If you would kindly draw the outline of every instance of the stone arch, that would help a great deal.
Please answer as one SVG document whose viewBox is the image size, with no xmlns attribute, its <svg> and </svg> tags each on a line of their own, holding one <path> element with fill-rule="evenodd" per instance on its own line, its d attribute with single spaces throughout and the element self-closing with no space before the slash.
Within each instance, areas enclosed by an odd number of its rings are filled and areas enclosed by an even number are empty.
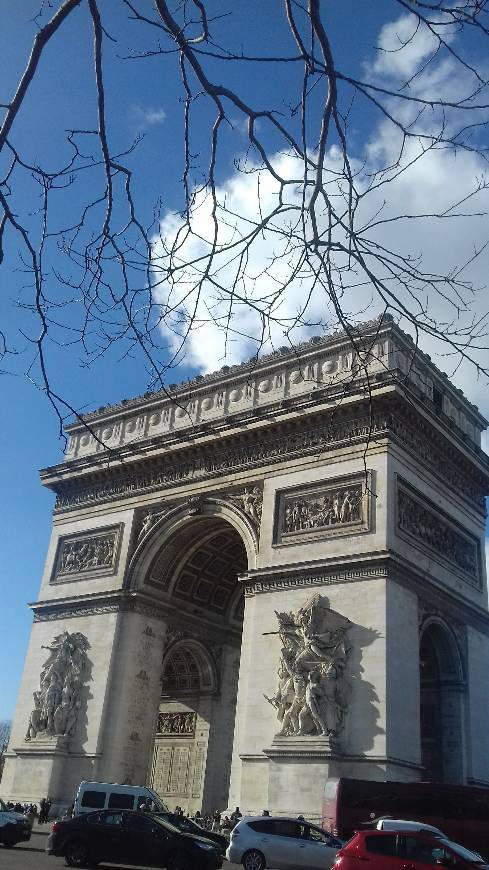
<svg viewBox="0 0 489 870">
<path fill-rule="evenodd" d="M 193 497 L 182 504 L 165 509 L 157 507 L 158 517 L 136 546 L 126 576 L 126 589 L 152 598 L 166 623 L 161 663 L 162 687 L 158 710 L 154 710 L 156 726 L 150 775 L 152 785 L 168 806 L 180 805 L 188 812 L 225 806 L 228 798 L 244 604 L 244 588 L 238 577 L 256 565 L 258 546 L 257 528 L 251 518 L 229 499 Z"/>
<path fill-rule="evenodd" d="M 464 710 L 465 680 L 462 656 L 457 639 L 452 629 L 440 616 L 428 616 L 422 624 L 420 635 L 420 730 L 422 763 L 425 770 L 423 777 L 431 780 L 452 783 L 463 783 L 465 779 L 465 743 Z"/>
<path fill-rule="evenodd" d="M 214 660 L 202 643 L 190 638 L 185 638 L 176 641 L 164 652 L 162 663 L 162 694 L 179 694 L 180 696 L 197 691 L 202 694 L 206 692 L 213 693 L 218 690 L 218 678 Z"/>
<path fill-rule="evenodd" d="M 246 514 L 230 501 L 223 498 L 206 497 L 189 499 L 185 504 L 172 507 L 159 518 L 145 537 L 137 544 L 129 564 L 124 587 L 133 590 L 141 588 L 150 574 L 156 556 L 163 548 L 171 553 L 172 549 L 178 547 L 177 539 L 179 535 L 188 533 L 189 538 L 195 538 L 196 525 L 203 520 L 223 521 L 233 527 L 240 537 L 247 554 L 248 570 L 256 567 L 258 552 L 258 533 L 255 525 Z"/>
</svg>

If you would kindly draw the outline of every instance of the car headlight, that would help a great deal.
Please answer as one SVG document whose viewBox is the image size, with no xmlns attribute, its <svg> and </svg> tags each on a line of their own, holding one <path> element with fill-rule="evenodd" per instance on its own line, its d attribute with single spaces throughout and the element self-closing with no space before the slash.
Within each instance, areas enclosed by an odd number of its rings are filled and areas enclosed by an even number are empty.
<svg viewBox="0 0 489 870">
<path fill-rule="evenodd" d="M 213 845 L 201 842 L 197 842 L 197 845 L 202 849 L 206 850 L 211 851 L 215 850 L 215 847 Z"/>
</svg>

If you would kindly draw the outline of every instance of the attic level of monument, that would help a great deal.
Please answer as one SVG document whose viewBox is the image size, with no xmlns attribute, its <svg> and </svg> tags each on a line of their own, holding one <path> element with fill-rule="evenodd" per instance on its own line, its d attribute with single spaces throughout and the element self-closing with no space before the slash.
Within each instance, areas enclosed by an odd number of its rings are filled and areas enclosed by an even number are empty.
<svg viewBox="0 0 489 870">
<path fill-rule="evenodd" d="M 352 395 L 364 395 L 389 383 L 399 383 L 411 391 L 468 446 L 480 447 L 480 434 L 487 424 L 482 416 L 413 343 L 390 319 L 383 318 L 360 327 L 353 343 L 345 333 L 308 341 L 294 349 L 284 349 L 252 363 L 223 368 L 219 373 L 195 378 L 186 384 L 170 386 L 169 390 L 126 401 L 86 416 L 83 423 L 79 422 L 66 427 L 70 436 L 66 461 L 86 458 L 98 454 L 174 442 L 179 440 L 213 434 L 275 414 L 285 414 L 289 408 L 298 411 L 329 401 L 336 402 Z"/>
<path fill-rule="evenodd" d="M 376 392 L 365 409 L 365 399 L 349 397 L 339 407 L 317 406 L 302 417 L 290 414 L 287 419 L 260 420 L 250 429 L 220 434 L 219 438 L 207 436 L 156 449 L 156 445 L 140 445 L 132 457 L 119 464 L 112 459 L 107 465 L 104 454 L 67 462 L 42 472 L 43 482 L 57 493 L 56 512 L 123 498 L 133 498 L 157 490 L 172 489 L 176 486 L 207 481 L 225 474 L 260 470 L 298 457 L 317 456 L 325 451 L 352 447 L 368 441 L 371 447 L 383 439 L 388 439 L 412 453 L 415 460 L 439 475 L 442 480 L 481 514 L 485 512 L 484 498 L 489 482 L 489 464 L 484 454 L 453 438 L 451 430 L 436 419 L 424 405 L 417 410 L 399 387 L 392 386 Z"/>
</svg>

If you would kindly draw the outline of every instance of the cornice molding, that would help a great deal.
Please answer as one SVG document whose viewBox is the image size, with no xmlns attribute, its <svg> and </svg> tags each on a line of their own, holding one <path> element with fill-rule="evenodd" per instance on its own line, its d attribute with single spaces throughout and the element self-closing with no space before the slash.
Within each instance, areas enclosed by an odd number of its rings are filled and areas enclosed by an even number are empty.
<svg viewBox="0 0 489 870">
<path fill-rule="evenodd" d="M 272 432 L 251 434 L 234 446 L 224 446 L 217 440 L 205 450 L 195 445 L 187 459 L 176 458 L 145 460 L 129 470 L 123 467 L 94 471 L 81 482 L 74 479 L 58 481 L 52 484 L 58 493 L 55 509 L 58 513 L 83 507 L 141 495 L 243 471 L 260 469 L 264 467 L 342 447 L 376 441 L 383 438 L 392 438 L 408 450 L 445 484 L 450 487 L 482 515 L 485 509 L 484 498 L 488 483 L 487 478 L 454 447 L 405 403 L 396 401 L 383 408 L 377 405 L 370 414 L 364 412 L 343 420 L 332 412 L 314 425 L 275 428 Z"/>
</svg>

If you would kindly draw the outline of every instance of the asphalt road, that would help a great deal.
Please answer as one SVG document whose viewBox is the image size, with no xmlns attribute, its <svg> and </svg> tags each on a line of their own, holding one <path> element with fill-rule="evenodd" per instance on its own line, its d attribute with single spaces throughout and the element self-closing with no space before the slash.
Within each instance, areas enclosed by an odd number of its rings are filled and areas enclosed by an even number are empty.
<svg viewBox="0 0 489 870">
<path fill-rule="evenodd" d="M 6 849 L 0 844 L 0 870 L 59 870 L 66 867 L 64 858 L 49 856 L 44 852 L 47 838 L 47 828 L 45 833 L 33 832 L 30 840 L 24 844 L 20 843 L 11 849 Z M 128 866 L 103 864 L 99 867 L 116 867 L 120 870 L 134 870 L 134 865 Z M 241 865 L 231 864 L 224 862 L 223 870 L 242 870 Z"/>
</svg>

